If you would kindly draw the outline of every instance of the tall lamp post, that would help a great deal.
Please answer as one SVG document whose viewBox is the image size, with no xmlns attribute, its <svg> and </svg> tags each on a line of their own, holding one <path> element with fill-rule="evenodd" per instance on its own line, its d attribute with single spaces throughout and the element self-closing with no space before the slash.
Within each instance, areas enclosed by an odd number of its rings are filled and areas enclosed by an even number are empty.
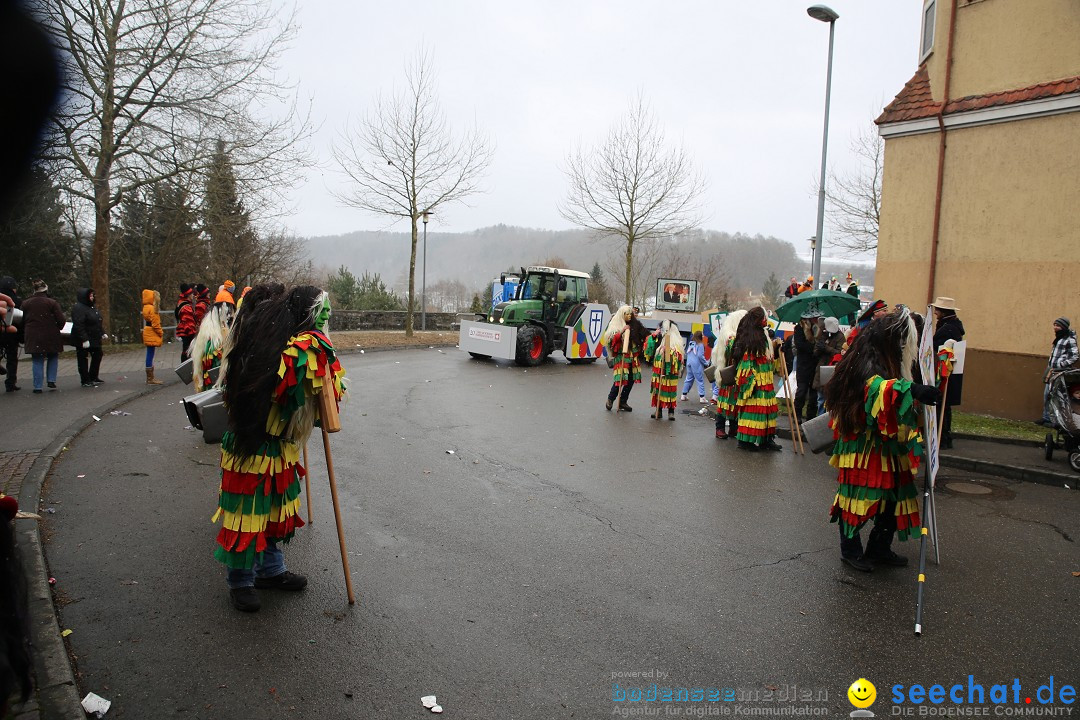
<svg viewBox="0 0 1080 720">
<path fill-rule="evenodd" d="M 426 243 L 427 227 L 430 216 L 429 210 L 422 213 L 422 219 L 424 227 L 423 238 L 423 253 L 422 276 L 422 330 L 426 330 Z"/>
<path fill-rule="evenodd" d="M 816 249 L 814 253 L 812 269 L 816 284 L 820 279 L 821 257 L 824 249 L 823 232 L 825 199 L 826 165 L 832 71 L 835 22 L 839 17 L 837 13 L 827 6 L 818 4 L 807 7 L 807 13 L 814 19 L 829 23 L 829 44 L 822 147 L 816 234 Z"/>
</svg>

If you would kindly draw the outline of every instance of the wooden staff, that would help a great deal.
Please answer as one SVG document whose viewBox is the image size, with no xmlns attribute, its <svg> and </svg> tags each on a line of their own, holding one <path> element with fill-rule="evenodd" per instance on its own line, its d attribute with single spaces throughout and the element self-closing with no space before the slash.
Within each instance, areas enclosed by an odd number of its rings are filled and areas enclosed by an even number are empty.
<svg viewBox="0 0 1080 720">
<path fill-rule="evenodd" d="M 312 523 L 311 495 L 310 488 L 310 477 L 307 446 L 306 443 L 303 449 L 303 463 L 305 470 L 305 482 L 308 517 L 308 524 Z"/>
<path fill-rule="evenodd" d="M 342 523 L 331 451 L 329 441 L 329 433 L 340 431 L 341 425 L 331 380 L 327 377 L 318 396 L 323 444 L 341 555 L 347 591 L 348 602 L 351 606 L 356 603 L 352 584 Z"/>
<path fill-rule="evenodd" d="M 803 446 L 801 435 L 801 427 L 795 414 L 788 376 L 789 376 L 785 358 L 781 349 L 777 346 L 781 368 L 783 375 L 783 384 L 785 392 L 785 402 L 789 421 L 789 425 L 792 431 L 793 445 L 793 451 L 805 455 L 805 450 Z"/>
<path fill-rule="evenodd" d="M 949 379 L 947 375 L 943 381 L 941 392 L 941 397 L 940 401 L 941 405 L 941 411 L 938 424 L 938 430 L 937 437 L 939 450 L 943 431 L 946 406 L 946 397 Z"/>
</svg>

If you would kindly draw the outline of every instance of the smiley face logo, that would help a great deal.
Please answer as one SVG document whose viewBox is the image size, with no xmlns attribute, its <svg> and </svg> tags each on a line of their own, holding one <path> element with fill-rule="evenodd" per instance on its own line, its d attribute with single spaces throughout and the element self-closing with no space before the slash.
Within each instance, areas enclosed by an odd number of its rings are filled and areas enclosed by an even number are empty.
<svg viewBox="0 0 1080 720">
<path fill-rule="evenodd" d="M 859 678 L 849 687 L 847 695 L 849 700 L 854 707 L 864 709 L 872 705 L 876 698 L 876 688 L 872 683 L 864 678 Z"/>
</svg>

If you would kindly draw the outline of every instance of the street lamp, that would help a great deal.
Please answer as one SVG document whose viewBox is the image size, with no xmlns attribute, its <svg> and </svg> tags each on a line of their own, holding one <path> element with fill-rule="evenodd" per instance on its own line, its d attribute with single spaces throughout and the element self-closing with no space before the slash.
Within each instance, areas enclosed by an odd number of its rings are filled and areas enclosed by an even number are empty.
<svg viewBox="0 0 1080 720">
<path fill-rule="evenodd" d="M 422 213 L 422 219 L 424 227 L 423 238 L 423 253 L 422 276 L 422 330 L 426 330 L 426 243 L 427 227 L 430 216 L 429 210 Z"/>
<path fill-rule="evenodd" d="M 810 17 L 823 22 L 828 22 L 830 28 L 823 132 L 820 180 L 819 184 L 816 241 L 816 249 L 813 255 L 812 271 L 816 281 L 820 276 L 821 256 L 823 252 L 823 230 L 825 199 L 826 167 L 827 146 L 829 118 L 835 22 L 839 16 L 835 11 L 824 5 L 819 4 L 808 7 L 807 12 Z"/>
</svg>

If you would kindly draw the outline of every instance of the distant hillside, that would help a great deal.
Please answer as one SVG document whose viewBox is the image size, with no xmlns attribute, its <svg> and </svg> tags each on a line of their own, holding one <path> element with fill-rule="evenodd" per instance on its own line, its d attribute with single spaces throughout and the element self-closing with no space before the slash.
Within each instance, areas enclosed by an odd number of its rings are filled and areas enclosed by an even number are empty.
<svg viewBox="0 0 1080 720">
<path fill-rule="evenodd" d="M 608 278 L 616 274 L 614 268 L 622 266 L 623 247 L 618 241 L 598 240 L 585 230 L 554 231 L 503 225 L 498 225 L 464 233 L 429 232 L 427 240 L 427 281 L 429 286 L 440 281 L 460 281 L 469 287 L 480 288 L 506 268 L 537 263 L 559 257 L 570 268 L 588 272 L 597 261 Z M 793 274 L 803 279 L 809 271 L 809 262 L 798 258 L 791 243 L 772 237 L 733 234 L 717 231 L 697 231 L 678 238 L 675 244 L 699 258 L 718 256 L 729 286 L 734 290 L 760 290 L 770 273 L 774 273 L 784 286 Z M 334 269 L 344 264 L 357 276 L 364 272 L 379 273 L 387 284 L 400 292 L 406 287 L 409 255 L 409 233 L 401 232 L 360 231 L 343 235 L 314 237 L 306 240 L 308 253 L 314 265 Z M 843 276 L 848 267 L 826 263 L 822 273 Z M 863 266 L 855 274 L 863 283 L 871 284 L 873 268 Z M 417 280 L 421 274 L 422 234 L 417 247 Z"/>
</svg>

